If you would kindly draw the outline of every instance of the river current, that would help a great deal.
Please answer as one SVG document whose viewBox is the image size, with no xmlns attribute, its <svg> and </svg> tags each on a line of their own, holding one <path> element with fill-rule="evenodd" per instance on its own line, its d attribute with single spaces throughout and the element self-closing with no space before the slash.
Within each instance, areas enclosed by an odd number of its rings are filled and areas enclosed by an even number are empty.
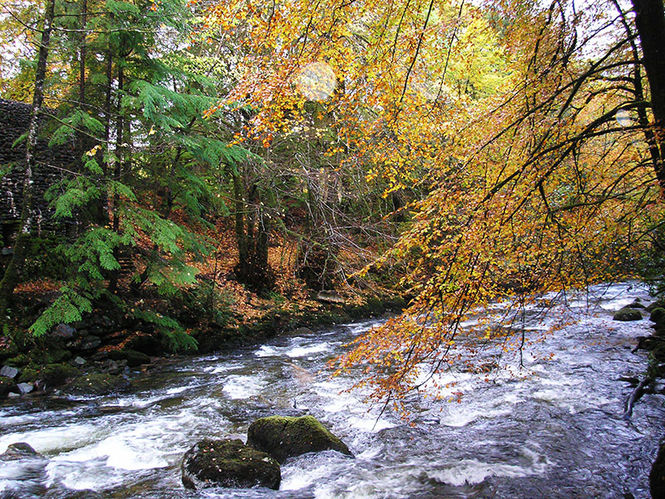
<svg viewBox="0 0 665 499">
<path fill-rule="evenodd" d="M 355 498 L 500 497 L 510 498 L 649 497 L 648 474 L 665 427 L 665 397 L 658 386 L 637 403 L 631 419 L 623 419 L 625 401 L 633 389 L 627 379 L 643 376 L 648 362 L 645 351 L 633 352 L 638 337 L 650 334 L 649 320 L 624 323 L 612 321 L 612 312 L 638 298 L 650 302 L 647 291 L 637 283 L 592 287 L 587 294 L 543 297 L 556 303 L 544 319 L 537 303 L 528 308 L 523 325 L 529 338 L 540 338 L 525 350 L 521 368 L 515 351 L 497 358 L 493 349 L 481 355 L 496 368 L 482 374 L 459 368 L 438 376 L 437 382 L 444 387 L 443 400 L 413 396 L 409 403 L 414 425 L 408 424 L 397 415 L 364 405 L 364 393 L 344 391 L 354 382 L 353 373 L 332 379 L 325 363 L 377 321 L 340 325 L 312 333 L 284 335 L 260 346 L 243 348 L 230 353 L 165 361 L 146 372 L 133 371 L 131 393 L 93 398 L 56 396 L 6 401 L 0 407 L 0 454 L 11 443 L 26 441 L 49 460 L 24 460 L 0 465 L 0 497 L 95 497 L 146 498 L 233 497 Z M 313 414 L 349 445 L 355 460 L 332 451 L 290 459 L 283 465 L 281 490 L 253 489 L 188 491 L 181 485 L 179 464 L 184 452 L 202 438 L 246 438 L 246 429 L 255 418 L 276 414 L 297 415 Z M 562 322 L 560 329 L 542 336 L 554 321 Z M 488 313 L 500 313 L 500 303 Z"/>
</svg>

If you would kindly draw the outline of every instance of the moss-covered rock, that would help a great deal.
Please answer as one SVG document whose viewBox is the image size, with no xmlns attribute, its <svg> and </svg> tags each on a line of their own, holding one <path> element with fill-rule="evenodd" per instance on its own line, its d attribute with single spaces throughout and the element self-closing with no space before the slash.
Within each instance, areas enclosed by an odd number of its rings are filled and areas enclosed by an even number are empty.
<svg viewBox="0 0 665 499">
<path fill-rule="evenodd" d="M 616 312 L 613 317 L 614 320 L 619 321 L 637 321 L 642 319 L 641 313 L 639 310 L 625 307 Z"/>
<path fill-rule="evenodd" d="M 31 361 L 30 357 L 23 353 L 11 358 L 7 359 L 6 364 L 13 367 L 22 367 L 30 363 Z"/>
<path fill-rule="evenodd" d="M 288 458 L 311 452 L 318 452 L 326 450 L 334 450 L 352 456 L 352 454 L 346 445 L 326 428 L 315 418 L 311 416 L 295 417 L 275 416 L 258 419 L 251 424 L 248 430 L 248 439 L 247 444 L 258 450 L 266 452 L 282 463 Z"/>
<path fill-rule="evenodd" d="M 658 324 L 663 323 L 665 323 L 665 308 L 657 307 L 652 310 L 650 316 L 650 320 Z"/>
<path fill-rule="evenodd" d="M 104 395 L 123 390 L 127 388 L 129 384 L 127 380 L 120 376 L 100 373 L 95 373 L 82 376 L 75 379 L 67 386 L 67 391 L 74 394 L 85 394 Z"/>
<path fill-rule="evenodd" d="M 22 369 L 18 377 L 17 381 L 21 383 L 32 383 L 39 379 L 40 377 L 39 369 L 33 365 L 31 365 Z"/>
<path fill-rule="evenodd" d="M 16 385 L 13 379 L 4 376 L 0 376 L 0 398 L 4 398 Z"/>
<path fill-rule="evenodd" d="M 659 299 L 649 304 L 646 308 L 646 310 L 650 312 L 654 310 L 656 308 L 665 308 L 665 300 L 661 299 Z"/>
<path fill-rule="evenodd" d="M 40 370 L 39 374 L 39 378 L 44 381 L 45 385 L 49 388 L 60 386 L 66 382 L 69 378 L 74 378 L 80 374 L 79 370 L 71 365 L 60 363 L 49 364 Z"/>
<path fill-rule="evenodd" d="M 123 360 L 127 361 L 127 365 L 130 367 L 137 367 L 143 364 L 147 364 L 151 362 L 149 356 L 141 352 L 129 349 L 125 349 L 121 350 L 115 350 L 108 353 L 109 358 L 116 361 Z"/>
<path fill-rule="evenodd" d="M 267 454 L 256 450 L 243 444 L 241 440 L 216 440 L 206 439 L 193 446 L 184 456 L 181 466 L 183 486 L 192 489 L 198 489 L 210 487 L 245 488 L 261 486 L 277 490 L 281 480 L 280 464 Z"/>
<path fill-rule="evenodd" d="M 53 364 L 57 364 L 65 362 L 72 358 L 72 353 L 68 350 L 60 348 L 57 348 L 50 350 L 46 353 L 45 357 L 46 363 Z"/>
</svg>

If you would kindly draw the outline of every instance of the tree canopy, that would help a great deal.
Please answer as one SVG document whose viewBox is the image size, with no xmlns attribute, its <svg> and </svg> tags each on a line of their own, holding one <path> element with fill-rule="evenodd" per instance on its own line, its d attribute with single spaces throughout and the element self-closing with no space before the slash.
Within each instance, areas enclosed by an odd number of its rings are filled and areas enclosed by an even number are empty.
<svg viewBox="0 0 665 499">
<path fill-rule="evenodd" d="M 23 59 L 22 65 L 0 81 L 3 96 L 32 102 L 34 117 L 26 148 L 25 205 L 12 261 L 7 265 L 0 293 L 2 309 L 11 310 L 11 296 L 20 280 L 31 224 L 29 174 L 39 115 L 50 114 L 58 124 L 45 132 L 53 145 L 75 144 L 80 158 L 71 175 L 47 193 L 57 219 L 77 218 L 83 225 L 75 240 L 61 243 L 59 253 L 72 268 L 63 279 L 59 296 L 31 327 L 39 335 L 58 323 L 76 321 L 104 296 L 119 301 L 124 310 L 157 325 L 181 347 L 193 346 L 179 319 L 136 304 L 141 288 L 170 299 L 197 286 L 198 263 L 210 260 L 221 238 L 217 221 L 229 219 L 237 245 L 233 278 L 256 293 L 270 293 L 280 280 L 269 260 L 271 243 L 296 241 L 300 266 L 292 276 L 316 291 L 347 287 L 361 293 L 378 279 L 413 298 L 403 314 L 364 336 L 334 364 L 339 373 L 359 364 L 368 368 L 359 385 L 371 385 L 374 398 L 399 404 L 408 392 L 460 360 L 462 351 L 485 345 L 522 349 L 529 340 L 513 322 L 537 295 L 635 276 L 647 252 L 662 247 L 665 134 L 665 18 L 661 0 L 530 1 L 404 0 L 268 0 L 77 0 L 48 0 L 33 10 L 20 1 L 3 5 L 3 62 Z M 501 324 L 469 320 L 498 300 L 508 300 L 512 306 Z M 122 258 L 133 255 L 128 281 Z M 28 45 L 8 48 L 14 38 Z"/>
</svg>

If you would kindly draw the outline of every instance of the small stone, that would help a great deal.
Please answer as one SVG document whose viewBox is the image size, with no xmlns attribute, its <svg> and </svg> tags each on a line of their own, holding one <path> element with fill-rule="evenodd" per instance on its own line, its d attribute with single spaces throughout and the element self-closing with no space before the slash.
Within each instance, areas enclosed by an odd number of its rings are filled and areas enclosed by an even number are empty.
<svg viewBox="0 0 665 499">
<path fill-rule="evenodd" d="M 35 386 L 31 383 L 18 383 L 17 386 L 21 394 L 27 394 L 33 391 Z"/>
<path fill-rule="evenodd" d="M 17 368 L 9 366 L 3 366 L 0 370 L 0 376 L 2 376 L 13 379 L 18 375 L 19 371 Z"/>
<path fill-rule="evenodd" d="M 77 356 L 73 361 L 75 365 L 81 366 L 85 365 L 87 361 L 83 358 L 79 356 Z"/>
</svg>

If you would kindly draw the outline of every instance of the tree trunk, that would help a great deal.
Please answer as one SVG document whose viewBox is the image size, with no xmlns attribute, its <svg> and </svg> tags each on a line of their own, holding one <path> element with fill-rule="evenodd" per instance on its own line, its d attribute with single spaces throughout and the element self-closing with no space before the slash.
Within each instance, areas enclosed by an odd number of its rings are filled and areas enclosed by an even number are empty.
<svg viewBox="0 0 665 499">
<path fill-rule="evenodd" d="M 251 186 L 246 194 L 240 174 L 235 174 L 233 178 L 234 184 L 235 210 L 235 227 L 238 251 L 238 263 L 235 269 L 236 279 L 254 292 L 261 293 L 271 288 L 274 283 L 274 278 L 268 263 L 268 237 L 270 229 L 267 218 L 261 206 L 259 191 L 256 185 Z"/>
<path fill-rule="evenodd" d="M 125 126 L 122 114 L 122 93 L 124 85 L 124 71 L 121 63 L 118 67 L 118 97 L 117 110 L 116 133 L 116 143 L 114 169 L 113 175 L 115 182 L 120 182 L 125 158 L 124 143 L 123 145 Z M 113 215 L 112 228 L 117 234 L 120 230 L 120 221 L 119 210 L 120 198 L 116 187 L 113 197 Z M 113 292 L 117 291 L 119 275 L 120 271 L 113 271 L 109 283 L 109 290 Z M 113 250 L 114 259 L 118 260 L 119 256 L 119 250 L 116 246 Z"/>
<path fill-rule="evenodd" d="M 87 49 L 86 45 L 87 29 L 87 0 L 81 0 L 81 34 L 79 52 L 79 108 L 84 112 L 86 102 L 85 91 L 86 79 L 85 75 L 86 69 L 86 55 Z M 82 146 L 83 138 L 82 134 L 79 134 L 79 152 L 82 152 Z"/>
<path fill-rule="evenodd" d="M 643 55 L 643 62 L 650 88 L 650 96 L 654 122 L 653 127 L 656 145 L 659 151 L 657 164 L 653 165 L 661 187 L 665 192 L 665 165 L 663 161 L 665 153 L 665 13 L 662 0 L 632 0 L 633 7 L 636 14 L 636 26 L 641 44 Z"/>
<path fill-rule="evenodd" d="M 18 281 L 24 263 L 27 244 L 29 240 L 32 221 L 33 187 L 33 169 L 35 165 L 34 155 L 37 143 L 38 129 L 44 98 L 44 87 L 46 79 L 47 65 L 55 6 L 55 0 L 48 0 L 46 4 L 41 38 L 35 75 L 35 80 L 31 119 L 29 125 L 25 158 L 25 168 L 23 186 L 23 197 L 19 229 L 12 257 L 0 282 L 0 320 L 4 321 L 8 308 L 11 304 L 13 293 Z"/>
</svg>

